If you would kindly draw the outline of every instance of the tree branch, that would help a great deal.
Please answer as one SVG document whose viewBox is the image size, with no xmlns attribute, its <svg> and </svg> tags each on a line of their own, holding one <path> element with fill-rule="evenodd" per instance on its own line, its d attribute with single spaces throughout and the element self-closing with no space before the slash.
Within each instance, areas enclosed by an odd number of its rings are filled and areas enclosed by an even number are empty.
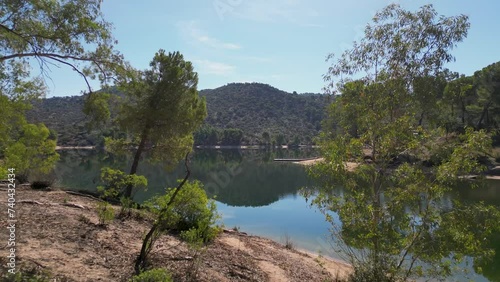
<svg viewBox="0 0 500 282">
<path fill-rule="evenodd" d="M 191 173 L 189 167 L 189 156 L 190 152 L 188 152 L 185 157 L 185 161 L 186 175 L 181 183 L 180 182 L 169 201 L 160 211 L 158 217 L 159 218 L 153 225 L 150 230 L 146 235 L 144 239 L 142 244 L 141 251 L 135 262 L 135 270 L 136 274 L 139 274 L 143 268 L 145 264 L 147 256 L 151 249 L 151 247 L 156 239 L 157 232 L 160 225 L 160 219 L 162 216 L 162 214 L 166 212 L 175 199 L 178 193 L 186 182 Z"/>
<path fill-rule="evenodd" d="M 84 74 L 72 64 L 63 60 L 55 58 L 50 57 L 46 57 L 53 60 L 54 60 L 58 62 L 69 66 L 73 68 L 73 70 L 80 74 L 84 79 L 86 83 L 90 93 L 92 93 L 92 89 L 86 75 Z"/>
</svg>

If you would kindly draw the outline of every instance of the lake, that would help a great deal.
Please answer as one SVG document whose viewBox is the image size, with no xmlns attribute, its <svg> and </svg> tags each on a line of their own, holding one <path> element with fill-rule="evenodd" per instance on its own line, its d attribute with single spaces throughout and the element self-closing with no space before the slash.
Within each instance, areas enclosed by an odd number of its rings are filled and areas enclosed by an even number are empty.
<svg viewBox="0 0 500 282">
<path fill-rule="evenodd" d="M 336 258 L 340 257 L 331 248 L 327 240 L 329 225 L 320 212 L 310 206 L 298 191 L 304 187 L 312 186 L 312 182 L 308 177 L 304 167 L 291 163 L 273 162 L 273 158 L 303 158 L 317 156 L 318 152 L 314 149 L 280 150 L 275 151 L 263 150 L 247 150 L 227 149 L 223 150 L 207 149 L 196 149 L 191 158 L 191 180 L 200 180 L 204 185 L 208 196 L 216 198 L 218 210 L 222 217 L 222 221 L 226 228 L 236 227 L 244 232 L 269 238 L 284 243 L 285 237 L 289 237 L 296 247 Z M 56 175 L 59 186 L 77 190 L 95 191 L 99 181 L 100 168 L 107 166 L 128 171 L 131 162 L 128 158 L 114 156 L 91 150 L 64 150 L 59 152 L 61 157 L 56 169 Z M 164 193 L 166 187 L 175 187 L 178 179 L 184 177 L 184 167 L 182 163 L 167 174 L 163 165 L 150 163 L 146 160 L 140 163 L 138 173 L 147 177 L 149 183 L 147 191 L 137 191 L 133 198 L 138 202 L 142 202 L 156 195 Z M 444 201 L 451 203 L 453 199 L 470 202 L 481 201 L 500 206 L 500 182 L 489 181 L 487 187 L 474 190 L 459 190 L 455 193 L 447 195 Z M 498 253 L 494 261 L 482 266 L 485 276 L 472 274 L 469 278 L 475 281 L 500 281 L 500 237 L 495 246 Z M 456 276 L 453 280 L 467 281 L 464 277 Z"/>
</svg>

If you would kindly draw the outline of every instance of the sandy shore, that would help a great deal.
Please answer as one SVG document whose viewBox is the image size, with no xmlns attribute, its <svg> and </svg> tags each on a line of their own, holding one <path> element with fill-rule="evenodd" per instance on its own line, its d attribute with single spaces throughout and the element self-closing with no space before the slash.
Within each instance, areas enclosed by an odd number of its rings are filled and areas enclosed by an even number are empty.
<svg viewBox="0 0 500 282">
<path fill-rule="evenodd" d="M 60 191 L 42 191 L 32 190 L 26 186 L 19 186 L 16 190 L 16 252 L 18 266 L 22 265 L 22 269 L 48 272 L 55 281 L 128 281 L 133 274 L 133 264 L 141 246 L 143 236 L 152 224 L 151 217 L 141 211 L 134 211 L 133 216 L 123 219 L 115 219 L 105 227 L 98 225 L 98 219 L 96 210 L 97 200 Z M 160 267 L 168 269 L 173 275 L 176 281 L 223 281 L 333 281 L 337 278 L 346 277 L 352 269 L 348 264 L 293 249 L 265 238 L 227 230 L 201 252 L 195 253 L 176 237 L 162 234 L 151 254 L 152 267 Z M 0 258 L 0 273 L 5 271 L 7 250 L 3 247 Z M 7 203 L 6 184 L 0 186 L 0 202 Z M 3 230 L 0 234 L 0 242 L 7 242 L 9 233 Z M 115 214 L 121 207 L 114 206 Z"/>
<path fill-rule="evenodd" d="M 298 164 L 306 166 L 310 166 L 324 161 L 324 158 L 316 158 L 316 159 L 293 162 L 294 164 Z M 353 162 L 346 162 L 347 169 L 348 171 L 352 171 L 360 164 Z"/>
</svg>

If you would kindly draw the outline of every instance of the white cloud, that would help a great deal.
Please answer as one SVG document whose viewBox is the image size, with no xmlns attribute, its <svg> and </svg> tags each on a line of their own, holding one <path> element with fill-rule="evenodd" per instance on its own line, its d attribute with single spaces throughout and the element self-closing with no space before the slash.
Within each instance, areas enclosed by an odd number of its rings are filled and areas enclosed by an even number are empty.
<svg viewBox="0 0 500 282">
<path fill-rule="evenodd" d="M 224 42 L 217 39 L 209 36 L 197 26 L 197 23 L 193 21 L 189 22 L 179 22 L 177 25 L 181 32 L 192 40 L 193 40 L 197 43 L 200 43 L 204 45 L 212 48 L 219 49 L 234 50 L 241 49 L 240 45 L 233 43 Z"/>
<path fill-rule="evenodd" d="M 227 64 L 219 62 L 216 62 L 208 60 L 194 60 L 193 62 L 195 66 L 195 69 L 199 69 L 201 73 L 220 75 L 224 76 L 232 74 L 235 69 L 236 69 L 234 66 Z"/>
<path fill-rule="evenodd" d="M 308 1 L 302 0 L 275 0 L 271 1 L 265 0 L 254 0 L 252 1 L 245 1 L 231 10 L 231 11 L 236 17 L 259 22 L 268 22 L 283 21 L 295 23 L 303 26 L 316 27 L 321 26 L 312 21 L 321 14 L 311 6 L 313 5 Z"/>
</svg>

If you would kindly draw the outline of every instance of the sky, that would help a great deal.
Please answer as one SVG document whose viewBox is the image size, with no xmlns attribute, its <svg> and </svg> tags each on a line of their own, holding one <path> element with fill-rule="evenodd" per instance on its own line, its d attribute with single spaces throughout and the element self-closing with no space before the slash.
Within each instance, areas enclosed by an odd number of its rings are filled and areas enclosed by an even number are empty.
<svg viewBox="0 0 500 282">
<path fill-rule="evenodd" d="M 329 53 L 339 54 L 351 46 L 353 42 L 362 38 L 364 28 L 376 12 L 392 2 L 400 3 L 405 9 L 414 10 L 425 4 L 433 4 L 439 14 L 449 16 L 468 14 L 471 25 L 468 36 L 452 53 L 457 61 L 446 65 L 450 70 L 469 75 L 500 59 L 500 16 L 500 0 L 426 0 L 353 0 L 349 1 L 329 0 L 145 0 L 105 0 L 101 8 L 105 18 L 114 25 L 113 33 L 118 42 L 116 47 L 135 68 L 146 69 L 154 54 L 161 48 L 168 52 L 181 51 L 185 59 L 192 62 L 199 77 L 198 89 L 212 89 L 234 82 L 257 82 L 269 84 L 284 91 L 303 93 L 309 92 L 322 93 L 324 85 L 323 77 L 331 63 L 324 60 Z M 86 88 L 85 81 L 70 69 L 63 66 L 53 69 L 47 82 L 49 90 L 47 97 L 80 95 Z M 92 82 L 93 90 L 99 89 L 98 82 Z"/>
</svg>

